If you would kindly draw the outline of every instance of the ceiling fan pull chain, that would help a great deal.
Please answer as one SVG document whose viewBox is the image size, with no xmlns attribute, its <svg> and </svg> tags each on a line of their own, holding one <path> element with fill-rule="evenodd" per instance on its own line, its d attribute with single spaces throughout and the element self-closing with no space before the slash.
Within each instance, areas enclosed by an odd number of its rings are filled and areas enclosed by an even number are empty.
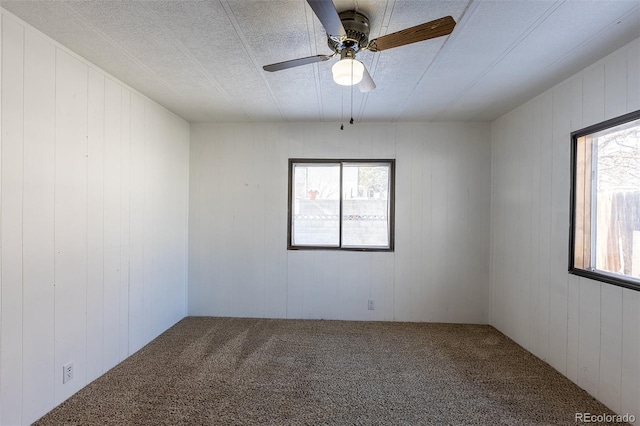
<svg viewBox="0 0 640 426">
<path fill-rule="evenodd" d="M 353 116 L 353 87 L 354 89 L 353 80 L 353 68 L 354 60 L 351 60 L 351 76 L 350 97 L 350 104 L 351 102 L 350 109 L 350 122 L 348 123 L 352 124 L 354 123 Z"/>
<path fill-rule="evenodd" d="M 341 123 L 340 130 L 344 130 L 344 88 L 342 85 L 341 90 Z"/>
</svg>

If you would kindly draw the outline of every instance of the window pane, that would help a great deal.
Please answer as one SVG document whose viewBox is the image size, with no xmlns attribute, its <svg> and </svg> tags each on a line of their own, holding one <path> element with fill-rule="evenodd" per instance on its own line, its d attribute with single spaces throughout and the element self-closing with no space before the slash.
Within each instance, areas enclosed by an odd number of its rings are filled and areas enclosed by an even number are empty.
<svg viewBox="0 0 640 426">
<path fill-rule="evenodd" d="M 343 214 L 342 243 L 343 247 L 368 247 L 385 248 L 389 247 L 389 208 L 390 168 L 388 163 L 382 164 L 355 164 L 345 163 L 343 169 Z"/>
<path fill-rule="evenodd" d="M 293 165 L 293 182 L 292 245 L 311 246 L 339 246 L 340 178 L 340 164 L 326 164 L 301 163 Z"/>
<path fill-rule="evenodd" d="M 626 287 L 640 289 L 640 111 L 639 111 L 572 133 L 573 144 L 572 157 L 574 172 L 572 206 L 574 210 L 572 219 L 573 251 L 572 263 L 569 269 L 571 273 Z"/>
<path fill-rule="evenodd" d="M 591 194 L 595 199 L 596 230 L 595 235 L 595 269 L 631 277 L 640 277 L 640 119 L 591 135 L 597 151 L 594 156 L 595 187 Z"/>
</svg>

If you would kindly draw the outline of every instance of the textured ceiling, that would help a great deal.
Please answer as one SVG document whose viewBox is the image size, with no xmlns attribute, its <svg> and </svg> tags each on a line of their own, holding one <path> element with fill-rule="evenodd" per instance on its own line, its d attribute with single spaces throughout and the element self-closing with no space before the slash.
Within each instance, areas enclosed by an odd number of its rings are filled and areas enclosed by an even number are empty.
<svg viewBox="0 0 640 426">
<path fill-rule="evenodd" d="M 356 121 L 415 121 L 492 120 L 640 35 L 640 0 L 522 0 L 481 1 L 477 0 L 334 0 L 337 11 L 356 9 L 371 18 L 371 39 L 450 14 L 458 24 L 451 35 L 376 53 L 360 52 L 357 57 L 365 63 L 378 87 L 365 94 L 335 85 L 330 74 L 334 60 L 272 73 L 263 72 L 262 65 L 318 54 L 330 54 L 323 28 L 305 0 L 97 1 L 22 1 L 2 0 L 2 7 L 190 122 L 269 121 L 340 121 L 352 112 Z"/>
</svg>

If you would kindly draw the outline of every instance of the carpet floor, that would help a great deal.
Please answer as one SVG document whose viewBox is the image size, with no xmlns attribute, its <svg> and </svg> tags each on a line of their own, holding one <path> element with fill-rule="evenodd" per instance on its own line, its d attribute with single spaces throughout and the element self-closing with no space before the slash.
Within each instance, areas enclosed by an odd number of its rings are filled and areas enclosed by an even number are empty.
<svg viewBox="0 0 640 426">
<path fill-rule="evenodd" d="M 419 425 L 575 425 L 575 413 L 612 414 L 608 409 L 559 373 L 490 326 L 472 325 L 187 317 L 129 358 L 84 388 L 38 421 L 36 425 L 315 425 L 320 424 Z"/>
</svg>

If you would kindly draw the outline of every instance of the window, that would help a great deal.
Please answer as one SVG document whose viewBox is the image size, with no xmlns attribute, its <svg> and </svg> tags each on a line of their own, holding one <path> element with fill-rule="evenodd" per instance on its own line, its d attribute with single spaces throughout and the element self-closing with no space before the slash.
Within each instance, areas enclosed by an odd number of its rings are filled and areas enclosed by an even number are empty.
<svg viewBox="0 0 640 426">
<path fill-rule="evenodd" d="M 640 290 L 640 110 L 573 133 L 572 134 L 571 228 L 570 260 L 569 271 L 575 274 L 626 287 Z"/>
<path fill-rule="evenodd" d="M 331 160 L 289 159 L 289 212 L 288 249 L 333 249 L 354 250 L 393 251 L 394 160 Z"/>
</svg>

